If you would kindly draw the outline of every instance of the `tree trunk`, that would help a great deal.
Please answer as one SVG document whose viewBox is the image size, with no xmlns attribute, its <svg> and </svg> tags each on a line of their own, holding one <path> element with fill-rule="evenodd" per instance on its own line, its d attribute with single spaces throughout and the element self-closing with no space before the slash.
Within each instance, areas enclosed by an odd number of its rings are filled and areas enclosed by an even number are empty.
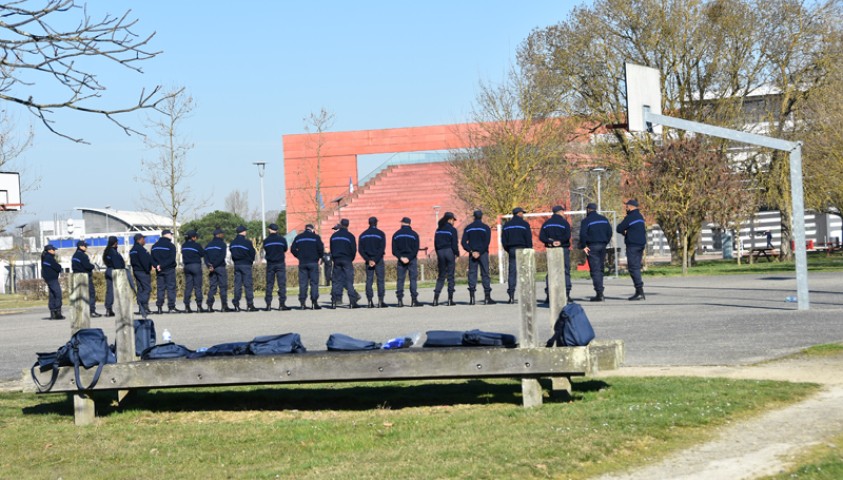
<svg viewBox="0 0 843 480">
<path fill-rule="evenodd" d="M 682 274 L 683 276 L 687 275 L 688 271 L 688 235 L 683 233 L 682 238 L 683 245 L 682 246 Z"/>
</svg>

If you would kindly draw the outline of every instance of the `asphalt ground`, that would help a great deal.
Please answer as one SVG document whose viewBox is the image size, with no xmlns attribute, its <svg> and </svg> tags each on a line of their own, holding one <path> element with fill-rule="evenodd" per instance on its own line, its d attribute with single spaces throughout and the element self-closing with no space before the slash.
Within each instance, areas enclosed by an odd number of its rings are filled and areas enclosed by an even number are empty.
<svg viewBox="0 0 843 480">
<path fill-rule="evenodd" d="M 574 281 L 573 297 L 584 306 L 599 340 L 622 339 L 626 346 L 626 366 L 697 365 L 742 365 L 786 355 L 815 344 L 843 342 L 843 273 L 809 273 L 811 310 L 799 312 L 795 303 L 785 303 L 785 297 L 796 294 L 795 275 L 742 275 L 707 277 L 645 278 L 646 301 L 634 302 L 626 300 L 634 292 L 628 277 L 606 278 L 606 302 L 590 304 L 587 297 L 593 294 L 590 281 Z M 330 333 L 343 333 L 354 337 L 382 342 L 397 336 L 408 336 L 430 330 L 464 330 L 478 328 L 483 330 L 518 334 L 520 322 L 518 305 L 468 305 L 468 295 L 465 285 L 458 285 L 455 297 L 457 305 L 432 307 L 433 289 L 421 289 L 419 298 L 426 306 L 419 308 L 396 308 L 394 291 L 387 291 L 386 301 L 392 308 L 380 309 L 301 310 L 242 313 L 180 314 L 153 315 L 159 337 L 168 328 L 174 341 L 194 349 L 225 342 L 246 341 L 260 335 L 298 332 L 308 350 L 323 350 Z M 45 307 L 0 315 L 0 382 L 21 379 L 21 372 L 31 366 L 38 351 L 54 351 L 70 338 L 69 320 L 47 320 L 49 310 Z M 550 338 L 552 323 L 548 308 L 539 304 L 541 338 Z M 92 319 L 92 327 L 101 327 L 112 340 L 115 329 L 113 318 Z M 506 285 L 494 285 L 493 298 L 501 302 L 506 296 Z M 537 285 L 539 300 L 544 298 L 542 283 Z M 297 298 L 291 297 L 288 306 L 298 305 Z M 255 303 L 259 308 L 265 305 L 260 297 Z M 330 296 L 322 294 L 323 306 Z"/>
</svg>

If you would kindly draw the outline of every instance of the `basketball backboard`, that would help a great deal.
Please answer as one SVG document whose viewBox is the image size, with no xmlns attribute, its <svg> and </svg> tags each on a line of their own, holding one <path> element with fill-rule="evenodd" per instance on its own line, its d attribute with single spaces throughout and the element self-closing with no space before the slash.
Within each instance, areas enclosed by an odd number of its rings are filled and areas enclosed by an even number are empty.
<svg viewBox="0 0 843 480">
<path fill-rule="evenodd" d="M 19 173 L 15 172 L 0 172 L 0 211 L 20 211 L 22 206 L 21 201 L 20 182 Z"/>
<path fill-rule="evenodd" d="M 659 125 L 652 125 L 649 129 L 644 119 L 643 110 L 645 106 L 649 107 L 651 112 L 655 114 L 661 114 L 661 104 L 660 73 L 657 69 L 634 64 L 626 63 L 625 67 L 628 126 L 629 132 L 644 132 L 651 131 L 660 135 L 663 128 Z"/>
</svg>

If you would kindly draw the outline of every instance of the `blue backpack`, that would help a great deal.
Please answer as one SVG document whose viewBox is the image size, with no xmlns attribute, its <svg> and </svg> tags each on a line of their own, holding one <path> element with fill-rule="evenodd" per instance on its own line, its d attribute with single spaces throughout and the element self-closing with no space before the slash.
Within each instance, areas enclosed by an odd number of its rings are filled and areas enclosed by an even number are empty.
<svg viewBox="0 0 843 480">
<path fill-rule="evenodd" d="M 546 347 L 561 346 L 586 346 L 595 338 L 595 334 L 589 320 L 582 307 L 576 303 L 570 303 L 563 308 L 554 326 L 554 334 L 548 341 Z"/>
<path fill-rule="evenodd" d="M 92 389 L 98 381 L 104 364 L 116 363 L 116 356 L 109 346 L 103 330 L 99 328 L 87 328 L 78 330 L 65 345 L 59 348 L 56 352 L 38 353 L 38 360 L 33 366 L 31 370 L 32 377 L 40 392 L 46 392 L 50 390 L 57 379 L 59 368 L 65 366 L 73 366 L 77 388 L 81 390 Z M 94 366 L 98 367 L 89 386 L 84 386 L 80 378 L 80 366 L 88 369 Z M 42 372 L 52 369 L 51 379 L 48 383 L 42 384 L 38 381 L 34 370 L 37 365 Z"/>
</svg>

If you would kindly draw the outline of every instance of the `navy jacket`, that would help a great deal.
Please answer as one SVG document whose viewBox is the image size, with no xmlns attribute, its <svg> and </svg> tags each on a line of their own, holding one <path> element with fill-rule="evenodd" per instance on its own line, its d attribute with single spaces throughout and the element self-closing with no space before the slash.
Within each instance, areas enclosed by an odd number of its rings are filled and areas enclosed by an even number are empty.
<svg viewBox="0 0 843 480">
<path fill-rule="evenodd" d="M 358 249 L 361 256 L 364 260 L 379 262 L 384 258 L 386 242 L 385 239 L 385 233 L 376 227 L 372 226 L 363 232 L 358 239 Z"/>
<path fill-rule="evenodd" d="M 187 240 L 182 247 L 182 259 L 184 264 L 190 264 L 201 263 L 203 258 L 205 257 L 205 252 L 202 246 L 194 240 Z"/>
<path fill-rule="evenodd" d="M 617 226 L 616 231 L 625 236 L 625 245 L 631 245 L 642 246 L 646 245 L 646 226 L 643 217 L 638 209 L 635 209 L 628 212 L 623 221 Z"/>
<path fill-rule="evenodd" d="M 285 254 L 288 249 L 288 246 L 285 238 L 277 233 L 271 233 L 263 240 L 263 248 L 265 252 L 265 258 L 267 263 L 285 263 Z"/>
<path fill-rule="evenodd" d="M 310 264 L 317 263 L 324 255 L 324 245 L 320 237 L 312 231 L 306 230 L 296 236 L 292 244 L 291 253 L 299 260 L 300 264 Z"/>
<path fill-rule="evenodd" d="M 59 275 L 62 271 L 62 268 L 55 258 L 55 256 L 47 252 L 44 252 L 42 259 L 41 275 L 44 280 L 49 281 L 58 279 Z"/>
<path fill-rule="evenodd" d="M 524 219 L 516 215 L 510 220 L 504 224 L 502 231 L 502 243 L 504 250 L 508 252 L 514 248 L 532 248 L 532 234 L 530 226 Z"/>
<path fill-rule="evenodd" d="M 107 267 L 114 269 L 125 269 L 126 267 L 125 261 L 121 254 L 117 250 L 116 248 L 109 248 L 104 257 L 104 262 Z"/>
<path fill-rule="evenodd" d="M 561 242 L 561 247 L 566 248 L 570 247 L 571 231 L 569 222 L 562 215 L 554 214 L 542 225 L 540 232 L 539 239 L 549 248 L 553 248 L 553 242 L 557 241 Z"/>
<path fill-rule="evenodd" d="M 582 220 L 580 228 L 579 247 L 581 249 L 592 244 L 609 244 L 613 234 L 611 225 L 607 218 L 601 215 L 596 212 L 592 211 Z"/>
<path fill-rule="evenodd" d="M 434 246 L 435 250 L 447 249 L 449 248 L 454 252 L 455 258 L 460 255 L 459 249 L 458 232 L 449 222 L 445 222 L 442 226 L 437 229 L 434 236 Z"/>
<path fill-rule="evenodd" d="M 491 239 L 491 228 L 480 220 L 476 220 L 464 228 L 461 242 L 463 249 L 469 252 L 478 252 L 482 254 L 488 252 Z"/>
<path fill-rule="evenodd" d="M 152 247 L 151 252 L 153 266 L 159 267 L 162 271 L 176 269 L 176 248 L 171 239 L 162 236 Z"/>
<path fill-rule="evenodd" d="M 235 265 L 249 265 L 253 264 L 256 256 L 256 250 L 251 241 L 243 235 L 237 234 L 229 246 L 232 260 Z"/>
<path fill-rule="evenodd" d="M 205 247 L 205 260 L 206 266 L 215 268 L 222 267 L 225 265 L 227 245 L 223 239 L 214 237 Z"/>
<path fill-rule="evenodd" d="M 351 262 L 355 259 L 357 252 L 356 237 L 345 228 L 340 228 L 330 237 L 330 251 L 333 261 L 346 261 Z"/>
<path fill-rule="evenodd" d="M 91 262 L 87 254 L 78 248 L 72 257 L 72 262 L 71 269 L 73 273 L 92 273 L 95 267 Z"/>
<path fill-rule="evenodd" d="M 152 258 L 148 251 L 139 243 L 135 243 L 129 253 L 131 266 L 135 272 L 141 272 L 149 274 L 152 268 Z"/>
<path fill-rule="evenodd" d="M 392 253 L 397 258 L 405 257 L 411 260 L 417 258 L 420 244 L 418 234 L 408 225 L 402 227 L 392 235 Z"/>
</svg>

